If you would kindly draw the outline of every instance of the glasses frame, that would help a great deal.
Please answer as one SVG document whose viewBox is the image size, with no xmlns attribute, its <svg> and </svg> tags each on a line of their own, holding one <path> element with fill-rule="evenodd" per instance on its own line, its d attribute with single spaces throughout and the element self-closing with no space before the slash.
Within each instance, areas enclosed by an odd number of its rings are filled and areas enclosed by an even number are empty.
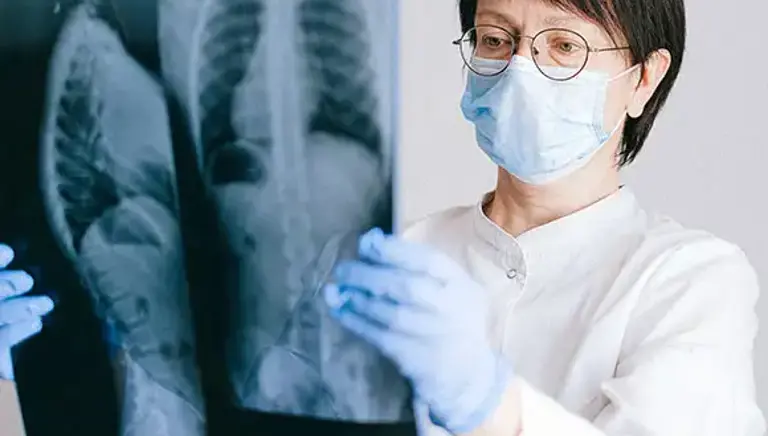
<svg viewBox="0 0 768 436">
<path fill-rule="evenodd" d="M 598 54 L 600 53 L 627 50 L 632 47 L 622 46 L 598 48 L 591 47 L 589 43 L 583 35 L 571 29 L 554 27 L 541 30 L 533 36 L 519 35 L 515 35 L 505 28 L 495 25 L 479 25 L 471 28 L 462 33 L 460 37 L 452 41 L 452 44 L 459 47 L 460 55 L 465 65 L 475 74 L 486 77 L 491 77 L 499 75 L 505 72 L 511 63 L 511 59 L 522 44 L 522 39 L 526 39 L 530 40 L 530 50 L 534 64 L 542 75 L 551 80 L 559 82 L 563 82 L 571 80 L 577 77 L 586 67 L 592 53 Z M 534 44 L 537 38 L 543 34 L 552 31 L 564 31 L 575 35 L 583 41 L 587 52 L 583 63 L 576 73 L 569 77 L 565 78 L 553 78 L 545 73 L 536 60 L 534 53 Z M 464 52 L 463 42 L 468 38 L 470 32 L 477 30 L 479 28 L 492 28 L 506 33 L 515 44 L 512 50 L 510 58 L 503 69 L 493 74 L 483 74 L 478 72 L 470 65 Z"/>
</svg>

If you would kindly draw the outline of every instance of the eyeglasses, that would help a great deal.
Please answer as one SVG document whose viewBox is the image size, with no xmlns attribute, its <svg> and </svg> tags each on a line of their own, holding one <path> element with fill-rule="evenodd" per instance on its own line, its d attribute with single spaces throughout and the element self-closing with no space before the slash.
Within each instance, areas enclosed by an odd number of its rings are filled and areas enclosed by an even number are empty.
<svg viewBox="0 0 768 436">
<path fill-rule="evenodd" d="M 630 49 L 626 47 L 591 48 L 585 38 L 578 33 L 568 29 L 554 28 L 542 30 L 534 36 L 514 35 L 502 27 L 490 25 L 480 25 L 468 30 L 458 39 L 451 42 L 459 47 L 463 61 L 473 73 L 483 76 L 494 76 L 500 74 L 506 70 L 523 39 L 529 39 L 531 56 L 538 70 L 546 77 L 555 81 L 565 81 L 573 79 L 581 73 L 587 65 L 590 54 Z"/>
</svg>

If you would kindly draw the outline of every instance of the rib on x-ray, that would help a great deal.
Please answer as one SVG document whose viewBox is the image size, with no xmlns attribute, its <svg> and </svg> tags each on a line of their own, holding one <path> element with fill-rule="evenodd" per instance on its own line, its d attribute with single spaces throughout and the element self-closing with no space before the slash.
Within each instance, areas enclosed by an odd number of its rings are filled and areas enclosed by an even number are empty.
<svg viewBox="0 0 768 436">
<path fill-rule="evenodd" d="M 97 17 L 95 8 L 85 4 L 72 12 L 60 36 L 50 67 L 47 109 L 42 138 L 42 185 L 50 222 L 63 250 L 75 266 L 115 339 L 122 360 L 120 371 L 124 373 L 123 435 L 200 434 L 204 420 L 201 393 L 198 384 L 181 237 L 178 221 L 174 170 L 164 97 L 161 87 L 127 55 L 114 31 Z"/>
<path fill-rule="evenodd" d="M 199 359 L 211 326 L 200 320 L 199 292 L 226 302 L 227 327 L 221 339 L 226 370 L 235 408 L 343 421 L 387 423 L 412 422 L 409 387 L 391 362 L 331 318 L 319 292 L 338 260 L 355 255 L 357 236 L 371 226 L 391 223 L 394 75 L 396 6 L 393 0 L 143 0 L 157 6 L 157 51 L 160 67 L 153 72 L 133 56 L 121 22 L 107 0 L 77 0 L 78 6 L 66 8 L 65 25 L 58 35 L 48 70 L 47 98 L 41 136 L 41 182 L 49 226 L 90 296 L 112 344 L 120 391 L 122 435 L 206 435 L 210 395 L 206 369 Z M 223 254 L 223 260 L 201 281 L 190 259 L 194 250 Z M 184 217 L 200 212 L 215 218 L 190 224 Z M 192 156 L 193 165 L 180 165 L 179 155 Z M 129 0 L 118 0 L 124 10 L 130 8 Z M 195 238 L 201 232 L 218 237 Z M 190 199 L 190 191 L 204 200 Z"/>
<path fill-rule="evenodd" d="M 370 45 L 372 19 L 393 20 L 390 0 L 361 1 L 343 0 L 163 0 L 160 11 L 160 47 L 163 73 L 185 109 L 209 195 L 213 198 L 232 262 L 223 281 L 233 295 L 232 320 L 227 356 L 236 397 L 242 407 L 340 420 L 394 422 L 411 419 L 407 387 L 390 363 L 382 358 L 374 349 L 341 329 L 329 316 L 317 293 L 337 258 L 354 245 L 354 236 L 372 224 L 374 208 L 387 189 L 390 172 L 391 128 L 384 128 L 391 114 L 379 105 L 380 81 L 392 80 L 390 70 L 377 71 L 375 60 L 390 67 L 392 62 Z M 395 37 L 391 23 L 376 40 L 390 47 Z"/>
</svg>

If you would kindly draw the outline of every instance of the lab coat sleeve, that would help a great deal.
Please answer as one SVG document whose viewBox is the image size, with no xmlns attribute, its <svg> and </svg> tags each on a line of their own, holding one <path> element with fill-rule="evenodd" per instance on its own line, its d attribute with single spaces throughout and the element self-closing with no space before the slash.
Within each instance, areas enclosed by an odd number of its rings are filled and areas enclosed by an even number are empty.
<svg viewBox="0 0 768 436">
<path fill-rule="evenodd" d="M 757 319 L 754 309 L 758 295 L 758 285 L 755 272 L 739 249 L 722 241 L 709 241 L 676 248 L 642 287 L 628 325 L 614 379 L 603 382 L 600 390 L 607 404 L 591 423 L 573 414 L 523 381 L 519 384 L 521 436 L 619 436 L 759 436 L 765 433 L 765 421 L 755 401 L 752 349 L 757 330 Z"/>
<path fill-rule="evenodd" d="M 0 434 L 4 436 L 24 436 L 25 432 L 15 386 L 13 382 L 4 380 L 0 380 Z"/>
</svg>

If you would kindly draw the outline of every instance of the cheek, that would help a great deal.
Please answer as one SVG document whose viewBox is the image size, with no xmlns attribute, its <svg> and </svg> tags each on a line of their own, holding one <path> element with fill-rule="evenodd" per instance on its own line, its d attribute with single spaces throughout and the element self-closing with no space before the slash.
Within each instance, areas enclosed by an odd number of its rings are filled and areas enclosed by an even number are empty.
<svg viewBox="0 0 768 436">
<path fill-rule="evenodd" d="M 607 93 L 604 114 L 604 128 L 610 131 L 626 117 L 626 113 L 632 94 L 632 87 L 625 81 L 613 82 L 609 87 Z"/>
</svg>

